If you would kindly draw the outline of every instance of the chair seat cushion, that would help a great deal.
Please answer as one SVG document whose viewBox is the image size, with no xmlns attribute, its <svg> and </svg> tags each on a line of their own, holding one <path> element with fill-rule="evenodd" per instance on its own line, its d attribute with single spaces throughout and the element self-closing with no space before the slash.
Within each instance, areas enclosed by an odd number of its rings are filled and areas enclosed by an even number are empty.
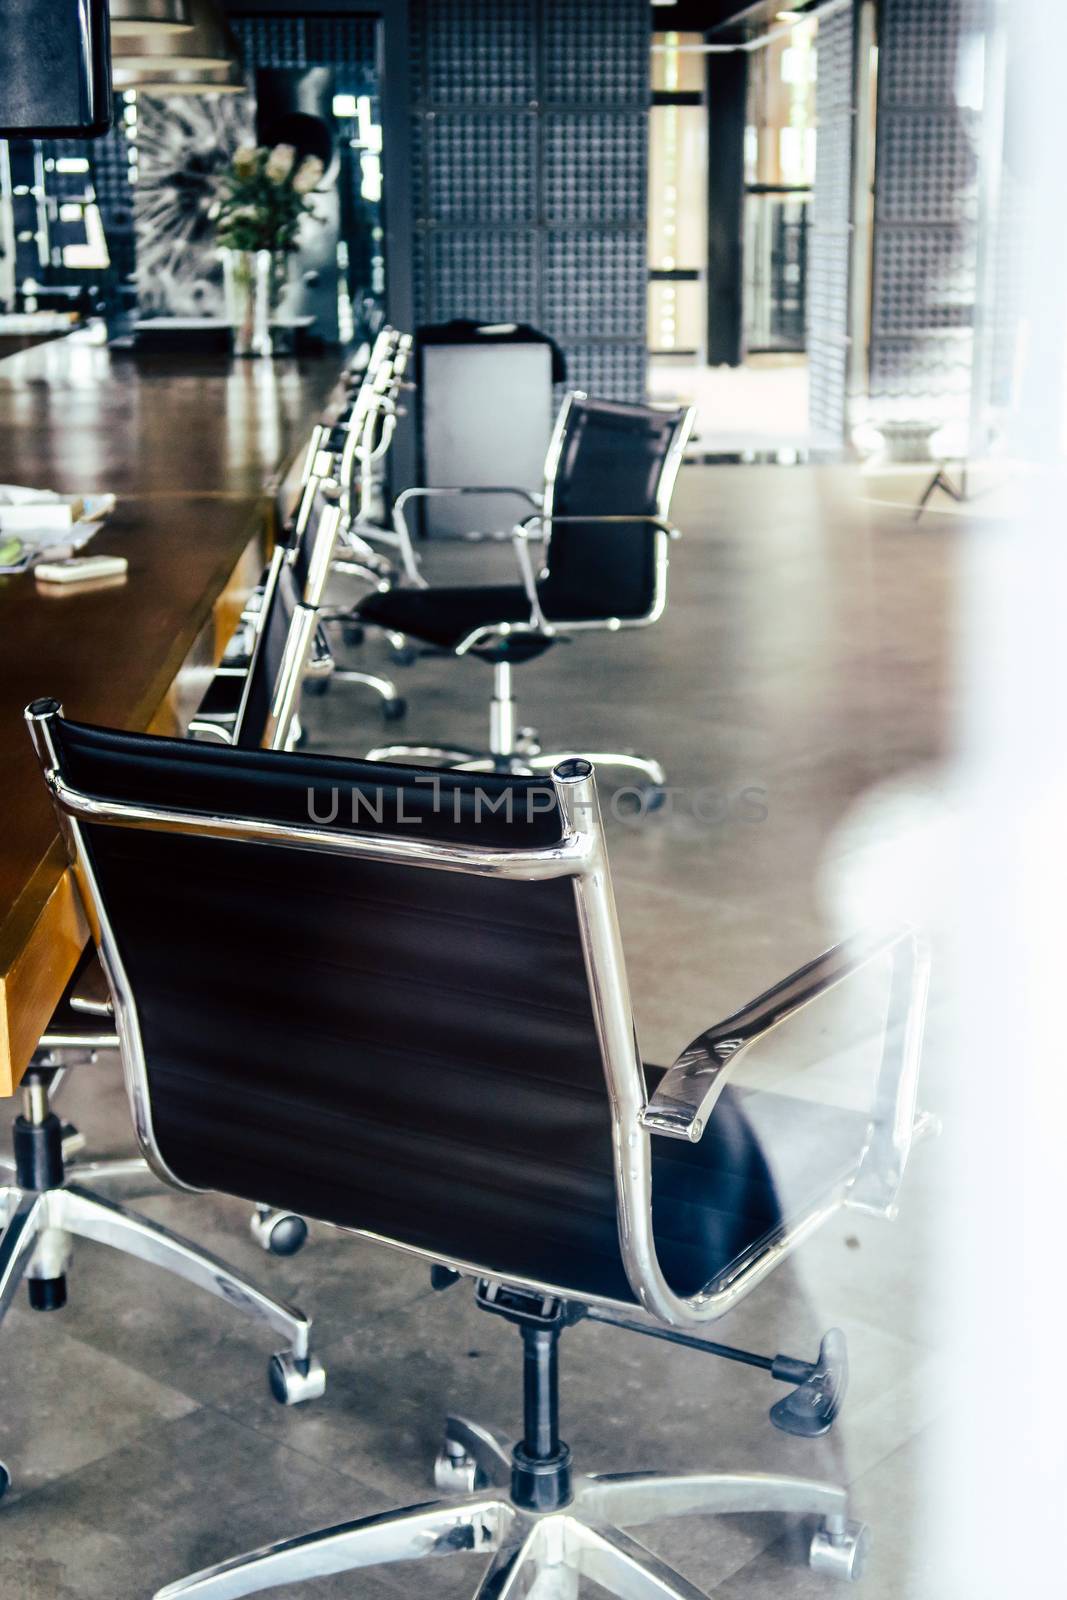
<svg viewBox="0 0 1067 1600">
<path fill-rule="evenodd" d="M 531 607 L 524 588 L 520 585 L 459 587 L 399 588 L 369 595 L 358 604 L 357 611 L 360 618 L 443 650 L 453 650 L 477 628 L 502 623 L 524 623 L 529 621 Z M 528 635 L 507 641 L 506 654 L 526 658 L 550 648 L 552 640 Z"/>
</svg>

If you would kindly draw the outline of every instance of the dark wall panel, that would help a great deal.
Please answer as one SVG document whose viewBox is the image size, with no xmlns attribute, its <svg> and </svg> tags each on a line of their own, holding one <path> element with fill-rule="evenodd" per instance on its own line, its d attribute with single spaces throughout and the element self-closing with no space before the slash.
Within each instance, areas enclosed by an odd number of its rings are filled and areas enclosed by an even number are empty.
<svg viewBox="0 0 1067 1600">
<path fill-rule="evenodd" d="M 640 398 L 644 391 L 648 73 L 650 16 L 647 0 L 413 0 L 411 35 L 412 140 L 416 229 L 414 253 L 416 322 L 456 319 L 532 322 L 559 340 L 568 356 L 570 382 L 619 398 Z"/>
<path fill-rule="evenodd" d="M 251 72 L 260 67 L 296 67 L 333 66 L 345 79 L 347 93 L 349 81 L 370 90 L 376 84 L 377 24 L 373 16 L 343 15 L 278 15 L 265 13 L 233 16 L 231 22 L 239 42 L 246 71 Z"/>
<path fill-rule="evenodd" d="M 745 162 L 744 149 L 748 71 L 746 55 L 739 53 L 709 56 L 707 68 L 707 94 L 709 125 L 708 200 L 708 288 L 707 365 L 739 365 L 743 359 L 743 239 L 745 192 Z"/>
</svg>

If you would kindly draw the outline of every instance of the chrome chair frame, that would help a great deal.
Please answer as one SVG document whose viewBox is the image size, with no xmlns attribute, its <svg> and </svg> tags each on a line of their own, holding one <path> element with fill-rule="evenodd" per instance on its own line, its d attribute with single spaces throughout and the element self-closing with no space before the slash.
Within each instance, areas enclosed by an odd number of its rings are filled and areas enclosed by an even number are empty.
<svg viewBox="0 0 1067 1600">
<path fill-rule="evenodd" d="M 912 1143 L 931 1123 L 916 1112 L 920 1048 L 929 972 L 928 943 L 911 927 L 835 947 L 693 1042 L 649 1097 L 638 1049 L 593 770 L 587 761 L 573 761 L 551 774 L 563 824 L 561 840 L 552 846 L 522 849 L 422 842 L 420 838 L 343 833 L 325 828 L 100 799 L 75 789 L 62 773 L 51 724 L 62 712 L 56 702 L 41 701 L 26 710 L 29 729 L 94 928 L 103 967 L 113 995 L 127 1086 L 141 1148 L 160 1177 L 182 1189 L 156 1143 L 137 1006 L 82 837 L 83 822 L 285 846 L 403 866 L 528 882 L 564 878 L 571 880 L 611 1118 L 619 1245 L 626 1275 L 644 1317 L 667 1328 L 699 1331 L 728 1312 L 839 1207 L 855 1204 L 892 1216 Z M 662 1516 L 776 1510 L 812 1513 L 822 1519 L 810 1549 L 813 1566 L 848 1578 L 859 1573 L 866 1531 L 847 1520 L 847 1493 L 837 1486 L 774 1475 L 715 1473 L 579 1477 L 567 1501 L 542 1510 L 516 1501 L 512 1455 L 489 1429 L 450 1418 L 445 1444 L 491 1488 L 279 1542 L 169 1585 L 156 1600 L 229 1600 L 283 1583 L 390 1562 L 469 1551 L 492 1557 L 478 1593 L 485 1600 L 519 1596 L 536 1577 L 547 1595 L 572 1600 L 582 1573 L 629 1600 L 698 1600 L 698 1591 L 618 1528 Z M 733 1066 L 753 1044 L 887 951 L 894 957 L 890 1024 L 887 1029 L 872 1122 L 865 1148 L 847 1177 L 725 1280 L 683 1296 L 668 1283 L 659 1261 L 652 1224 L 652 1138 L 700 1139 Z M 369 1230 L 350 1230 L 469 1277 L 484 1277 L 478 1262 L 440 1256 Z M 575 1296 L 559 1284 L 515 1277 L 506 1286 L 563 1302 Z M 635 1314 L 631 1303 L 593 1295 L 580 1302 L 608 1319 Z"/>
<path fill-rule="evenodd" d="M 545 488 L 542 497 L 517 487 L 432 489 L 418 486 L 399 495 L 394 513 L 410 544 L 405 514 L 408 503 L 420 497 L 490 494 L 522 496 L 536 509 L 512 528 L 510 537 L 531 611 L 528 622 L 491 624 L 475 629 L 450 652 L 457 657 L 521 634 L 562 640 L 579 633 L 616 632 L 651 626 L 660 620 L 666 608 L 670 542 L 681 538 L 681 531 L 669 521 L 670 504 L 696 416 L 696 407 L 688 408 L 666 458 L 657 491 L 655 515 L 614 514 L 565 516 L 553 514 L 555 485 L 571 408 L 587 396 L 580 390 L 566 395 L 557 418 L 545 463 Z M 547 567 L 553 527 L 564 524 L 649 525 L 656 533 L 655 567 L 652 603 L 645 614 L 637 618 L 546 619 L 541 606 L 531 546 L 542 545 L 541 577 Z M 633 772 L 659 791 L 667 781 L 661 763 L 632 751 L 610 752 L 543 751 L 536 728 L 518 728 L 510 661 L 495 662 L 488 749 L 422 744 L 382 744 L 368 752 L 368 760 L 440 762 L 464 770 L 503 770 L 521 774 L 551 772 L 557 765 L 577 757 L 587 759 L 596 767 L 606 766 Z"/>
</svg>

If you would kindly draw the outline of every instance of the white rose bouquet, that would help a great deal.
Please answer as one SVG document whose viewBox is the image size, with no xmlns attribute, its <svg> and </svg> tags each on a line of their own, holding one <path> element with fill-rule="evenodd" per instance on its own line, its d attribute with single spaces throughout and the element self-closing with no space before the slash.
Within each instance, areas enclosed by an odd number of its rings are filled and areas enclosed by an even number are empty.
<svg viewBox="0 0 1067 1600">
<path fill-rule="evenodd" d="M 315 156 L 307 156 L 298 164 L 293 146 L 281 144 L 272 149 L 247 145 L 238 148 L 224 176 L 217 217 L 217 240 L 221 247 L 243 252 L 269 251 L 276 257 L 296 250 L 301 217 L 316 214 L 310 197 L 323 175 L 323 165 Z"/>
</svg>

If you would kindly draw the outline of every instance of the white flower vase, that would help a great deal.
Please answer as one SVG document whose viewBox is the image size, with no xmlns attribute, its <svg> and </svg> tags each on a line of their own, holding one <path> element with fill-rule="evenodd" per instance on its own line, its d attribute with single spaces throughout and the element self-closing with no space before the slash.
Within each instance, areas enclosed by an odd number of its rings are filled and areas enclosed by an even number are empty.
<svg viewBox="0 0 1067 1600">
<path fill-rule="evenodd" d="M 270 317 L 272 296 L 273 258 L 269 250 L 249 251 L 222 249 L 224 277 L 225 314 L 233 332 L 233 352 L 235 356 L 269 358 L 273 352 Z"/>
</svg>

